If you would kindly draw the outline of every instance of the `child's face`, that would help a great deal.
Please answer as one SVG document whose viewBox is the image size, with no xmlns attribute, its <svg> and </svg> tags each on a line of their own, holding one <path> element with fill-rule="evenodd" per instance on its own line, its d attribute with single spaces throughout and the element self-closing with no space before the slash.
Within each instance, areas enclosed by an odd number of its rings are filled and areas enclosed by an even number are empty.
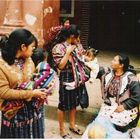
<svg viewBox="0 0 140 140">
<path fill-rule="evenodd" d="M 90 54 L 87 55 L 86 53 L 84 57 L 86 62 L 92 61 L 93 60 L 93 56 Z"/>
</svg>

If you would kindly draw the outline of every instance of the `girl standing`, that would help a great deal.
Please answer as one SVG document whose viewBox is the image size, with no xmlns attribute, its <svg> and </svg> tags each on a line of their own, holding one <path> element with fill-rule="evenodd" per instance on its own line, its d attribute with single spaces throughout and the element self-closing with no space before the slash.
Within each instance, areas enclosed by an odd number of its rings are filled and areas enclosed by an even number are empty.
<svg viewBox="0 0 140 140">
<path fill-rule="evenodd" d="M 70 138 L 72 137 L 68 134 L 70 133 L 66 133 L 64 125 L 64 117 L 65 111 L 69 111 L 69 119 L 70 123 L 69 130 L 79 135 L 82 135 L 82 133 L 80 129 L 75 126 L 76 108 L 80 103 L 80 94 L 83 93 L 87 92 L 85 86 L 81 86 L 76 88 L 72 90 L 68 90 L 66 89 L 66 85 L 63 83 L 66 83 L 74 81 L 74 78 L 72 68 L 72 62 L 71 57 L 72 57 L 71 53 L 76 50 L 75 49 L 78 43 L 78 39 L 80 35 L 80 32 L 76 25 L 70 25 L 70 27 L 66 29 L 67 28 L 63 28 L 59 34 L 57 42 L 53 43 L 56 44 L 53 46 L 52 53 L 55 66 L 60 72 L 59 77 L 60 83 L 59 88 L 60 86 L 59 93 L 59 98 L 58 113 L 58 117 L 60 129 L 60 135 L 64 138 Z"/>
</svg>

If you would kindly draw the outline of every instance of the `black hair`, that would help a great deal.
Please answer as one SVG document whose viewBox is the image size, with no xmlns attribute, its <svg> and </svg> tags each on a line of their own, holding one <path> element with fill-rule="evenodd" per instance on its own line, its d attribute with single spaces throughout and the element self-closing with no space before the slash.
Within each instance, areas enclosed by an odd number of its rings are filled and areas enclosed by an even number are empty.
<svg viewBox="0 0 140 140">
<path fill-rule="evenodd" d="M 86 51 L 87 56 L 89 54 L 87 53 L 91 53 L 96 57 L 98 54 L 99 52 L 100 51 L 93 48 L 91 48 L 89 47 Z"/>
<path fill-rule="evenodd" d="M 0 48 L 1 50 L 3 46 L 4 47 L 5 46 L 5 42 L 8 40 L 8 36 L 4 35 L 0 37 Z"/>
<path fill-rule="evenodd" d="M 42 48 L 37 48 L 33 50 L 33 53 L 31 57 L 36 67 L 40 62 L 41 62 L 45 60 L 46 57 L 47 59 L 47 52 Z"/>
<path fill-rule="evenodd" d="M 65 41 L 72 35 L 74 35 L 75 39 L 76 38 L 80 35 L 80 31 L 77 25 L 72 24 L 68 27 L 70 28 L 67 28 L 63 27 L 60 32 L 56 38 L 56 40 L 54 40 L 53 46 L 54 46 L 58 43 L 64 42 Z"/>
<path fill-rule="evenodd" d="M 71 24 L 68 30 L 69 34 L 70 35 L 74 35 L 75 39 L 76 38 L 80 35 L 80 30 L 77 25 L 73 24 Z"/>
<path fill-rule="evenodd" d="M 118 55 L 119 57 L 119 63 L 122 64 L 123 64 L 123 68 L 124 72 L 129 71 L 135 74 L 136 74 L 136 71 L 135 71 L 133 66 L 131 64 L 130 66 L 130 61 L 128 56 L 124 54 L 120 54 Z"/>
<path fill-rule="evenodd" d="M 1 39 L 0 44 L 1 44 L 0 47 L 1 45 L 2 58 L 10 65 L 12 65 L 14 62 L 16 55 L 17 52 L 20 48 L 21 50 L 21 45 L 24 44 L 27 46 L 31 44 L 34 40 L 35 42 L 36 47 L 37 45 L 37 40 L 35 36 L 29 31 L 25 29 L 21 28 L 23 29 L 17 29 L 11 32 L 12 33 L 8 36 L 10 37 L 5 37 Z"/>
<path fill-rule="evenodd" d="M 119 63 L 122 64 L 123 64 L 123 69 L 125 73 L 128 69 L 130 61 L 128 56 L 127 56 L 123 54 L 119 54 L 118 57 L 119 55 Z"/>
<path fill-rule="evenodd" d="M 70 19 L 67 17 L 65 17 L 61 19 L 61 24 L 64 25 L 64 24 L 68 19 L 70 23 Z"/>
</svg>

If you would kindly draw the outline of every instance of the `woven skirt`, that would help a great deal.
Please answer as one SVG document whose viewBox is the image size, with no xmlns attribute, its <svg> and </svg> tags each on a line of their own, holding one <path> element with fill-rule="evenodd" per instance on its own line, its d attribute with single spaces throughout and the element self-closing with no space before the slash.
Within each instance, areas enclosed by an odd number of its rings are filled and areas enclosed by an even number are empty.
<svg viewBox="0 0 140 140">
<path fill-rule="evenodd" d="M 59 100 L 58 109 L 62 110 L 63 111 L 68 111 L 73 109 L 80 105 L 81 99 L 81 95 L 83 94 L 87 94 L 87 91 L 85 85 L 83 85 L 73 90 L 67 90 L 66 91 L 65 86 L 60 86 L 59 95 Z"/>
<path fill-rule="evenodd" d="M 75 108 L 79 105 L 81 105 L 82 109 L 84 107 L 79 103 L 81 103 L 82 95 L 85 95 L 85 93 L 88 97 L 87 91 L 85 85 L 81 85 L 81 86 L 76 88 L 72 90 L 68 90 L 66 89 L 66 85 L 64 85 L 64 82 L 73 82 L 74 80 L 72 69 L 72 68 L 70 69 L 69 67 L 69 70 L 65 70 L 61 71 L 59 79 L 60 83 L 59 88 L 59 100 L 58 109 L 62 110 L 63 111 L 67 111 L 71 110 Z"/>
<path fill-rule="evenodd" d="M 1 134 L 0 138 L 32 138 L 44 138 L 44 129 L 43 124 L 42 111 L 44 110 L 39 109 L 37 110 L 33 108 L 32 108 L 30 104 L 25 104 L 25 106 L 21 109 L 19 110 L 17 114 L 13 119 L 9 120 L 4 117 L 2 113 L 1 128 Z"/>
</svg>

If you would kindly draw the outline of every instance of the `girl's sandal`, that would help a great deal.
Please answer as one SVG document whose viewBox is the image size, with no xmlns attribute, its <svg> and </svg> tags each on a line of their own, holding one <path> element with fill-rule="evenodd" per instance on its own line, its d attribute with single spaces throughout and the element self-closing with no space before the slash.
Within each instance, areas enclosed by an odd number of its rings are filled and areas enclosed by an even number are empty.
<svg viewBox="0 0 140 140">
<path fill-rule="evenodd" d="M 68 133 L 60 136 L 64 139 L 72 139 L 71 135 Z"/>
<path fill-rule="evenodd" d="M 83 133 L 79 128 L 75 127 L 76 128 L 69 128 L 70 131 L 78 135 L 82 135 Z"/>
</svg>

